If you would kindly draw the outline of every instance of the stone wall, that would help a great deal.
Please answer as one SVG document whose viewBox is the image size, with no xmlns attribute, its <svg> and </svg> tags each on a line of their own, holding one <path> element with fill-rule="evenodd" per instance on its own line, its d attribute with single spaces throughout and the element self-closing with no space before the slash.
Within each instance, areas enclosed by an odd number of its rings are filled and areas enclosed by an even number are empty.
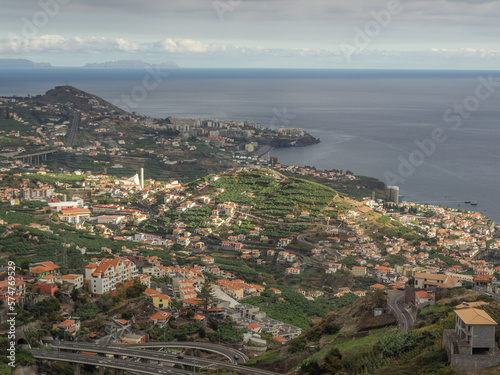
<svg viewBox="0 0 500 375">
<path fill-rule="evenodd" d="M 453 354 L 451 360 L 451 364 L 458 368 L 462 368 L 468 371 L 472 371 L 493 366 L 497 366 L 500 365 L 500 356 L 496 355 L 495 356 L 485 355 L 471 355 L 457 354 Z"/>
</svg>

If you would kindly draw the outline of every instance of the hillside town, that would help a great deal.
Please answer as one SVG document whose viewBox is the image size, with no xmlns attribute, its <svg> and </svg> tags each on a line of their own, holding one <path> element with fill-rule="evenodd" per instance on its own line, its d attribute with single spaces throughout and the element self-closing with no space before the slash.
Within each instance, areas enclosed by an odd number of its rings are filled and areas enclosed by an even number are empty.
<svg viewBox="0 0 500 375">
<path fill-rule="evenodd" d="M 80 91 L 75 94 L 85 105 L 76 106 L 48 103 L 46 97 L 25 99 L 1 98 L 4 119 L 21 130 L 0 129 L 0 138 L 11 142 L 2 147 L 2 167 L 0 173 L 0 224 L 2 329 L 7 329 L 9 314 L 15 311 L 19 343 L 38 347 L 47 342 L 88 342 L 105 345 L 196 340 L 229 345 L 251 357 L 258 357 L 270 350 L 288 350 L 307 341 L 319 346 L 311 332 L 334 312 L 362 306 L 377 319 L 362 329 L 353 328 L 352 322 L 336 323 L 325 331 L 341 339 L 377 328 L 409 331 L 419 318 L 457 290 L 483 297 L 477 301 L 457 301 L 456 324 L 475 326 L 472 314 L 479 314 L 489 327 L 500 314 L 493 306 L 500 300 L 500 262 L 497 255 L 500 245 L 494 222 L 481 213 L 402 201 L 396 186 L 378 189 L 350 171 L 286 165 L 264 155 L 273 147 L 283 147 L 286 142 L 313 142 L 301 129 L 281 128 L 274 131 L 246 122 L 168 118 L 163 120 L 128 114 Z M 446 334 L 440 332 L 450 363 L 467 368 L 464 351 L 487 348 L 494 354 L 495 338 L 482 346 L 462 346 L 460 328 Z M 210 153 L 220 153 L 214 164 L 227 163 L 206 174 L 176 178 Z M 78 127 L 85 129 L 78 147 L 64 140 L 82 132 Z M 148 157 L 156 158 L 163 171 L 149 170 Z M 71 94 L 71 88 L 63 88 L 54 95 Z M 48 120 L 34 125 L 36 116 Z M 178 170 L 168 169 L 178 164 L 185 166 Z M 59 164 L 53 154 L 64 156 Z M 356 191 L 357 199 L 344 192 Z M 184 350 L 176 357 L 184 360 Z"/>
</svg>

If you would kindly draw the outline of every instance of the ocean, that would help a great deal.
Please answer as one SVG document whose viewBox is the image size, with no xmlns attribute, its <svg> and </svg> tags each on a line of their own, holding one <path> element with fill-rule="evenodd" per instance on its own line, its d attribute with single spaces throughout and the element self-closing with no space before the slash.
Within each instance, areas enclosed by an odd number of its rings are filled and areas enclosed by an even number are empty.
<svg viewBox="0 0 500 375">
<path fill-rule="evenodd" d="M 0 69 L 0 96 L 42 94 L 56 86 L 68 84 L 97 95 L 125 109 L 156 117 L 174 117 L 248 120 L 272 128 L 284 127 L 301 128 L 322 140 L 320 144 L 301 148 L 275 149 L 271 154 L 285 164 L 317 166 L 317 168 L 350 170 L 356 174 L 376 177 L 390 185 L 399 185 L 403 200 L 477 210 L 500 222 L 500 202 L 498 198 L 500 183 L 500 72 L 474 71 L 346 70 L 214 69 L 178 69 L 159 72 L 143 70 L 99 70 L 75 68 L 54 68 L 50 69 Z M 478 206 L 472 206 L 464 201 L 476 201 Z"/>
</svg>

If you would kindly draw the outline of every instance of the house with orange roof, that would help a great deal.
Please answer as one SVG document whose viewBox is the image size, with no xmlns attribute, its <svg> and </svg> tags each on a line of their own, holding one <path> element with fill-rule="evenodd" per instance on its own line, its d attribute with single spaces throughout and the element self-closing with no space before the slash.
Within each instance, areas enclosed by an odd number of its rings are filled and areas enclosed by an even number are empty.
<svg viewBox="0 0 500 375">
<path fill-rule="evenodd" d="M 194 320 L 198 322 L 201 322 L 205 320 L 205 316 L 198 314 L 194 316 L 193 319 Z"/>
<path fill-rule="evenodd" d="M 159 311 L 154 314 L 154 315 L 150 317 L 150 321 L 153 321 L 153 325 L 157 328 L 164 328 L 168 322 L 171 316 L 170 312 L 163 311 Z"/>
<path fill-rule="evenodd" d="M 71 336 L 75 336 L 81 326 L 79 318 L 71 318 L 73 319 L 69 319 L 57 324 L 53 324 L 53 328 L 56 328 L 61 329 L 65 331 L 65 334 L 70 334 Z"/>
<path fill-rule="evenodd" d="M 0 299 L 7 303 L 11 301 L 18 303 L 23 300 L 26 294 L 26 284 L 19 275 L 14 275 L 14 280 L 10 280 L 6 279 L 0 282 Z"/>
<path fill-rule="evenodd" d="M 50 275 L 57 275 L 57 273 L 60 267 L 50 261 L 46 261 L 48 262 L 34 263 L 29 265 L 29 274 L 34 277 L 39 278 Z"/>
<path fill-rule="evenodd" d="M 241 286 L 235 283 L 228 280 L 220 279 L 216 281 L 218 282 L 217 283 L 222 290 L 230 296 L 237 300 L 242 299 L 244 296 L 244 288 Z"/>
<path fill-rule="evenodd" d="M 148 297 L 152 297 L 154 295 L 162 293 L 154 289 L 148 288 L 146 288 L 143 293 L 144 294 Z"/>
<path fill-rule="evenodd" d="M 435 303 L 435 294 L 431 292 L 423 291 L 416 291 L 415 294 L 415 306 L 420 307 L 422 307 L 422 305 L 434 305 Z"/>
<path fill-rule="evenodd" d="M 256 323 L 250 323 L 252 324 L 248 324 L 247 326 L 252 332 L 256 333 L 260 333 L 262 329 L 260 325 Z"/>
<path fill-rule="evenodd" d="M 56 284 L 54 283 L 58 282 L 58 277 L 57 277 L 54 275 L 48 275 L 40 278 L 39 281 L 48 284 Z"/>
<path fill-rule="evenodd" d="M 279 343 L 281 343 L 283 346 L 288 340 L 286 338 L 278 336 L 273 336 L 272 338 Z"/>
<path fill-rule="evenodd" d="M 198 298 L 194 297 L 192 298 L 188 298 L 183 300 L 182 302 L 184 307 L 190 308 L 193 309 L 203 309 L 204 307 L 204 301 Z M 209 300 L 209 307 L 212 303 L 211 300 L 210 302 Z"/>
</svg>

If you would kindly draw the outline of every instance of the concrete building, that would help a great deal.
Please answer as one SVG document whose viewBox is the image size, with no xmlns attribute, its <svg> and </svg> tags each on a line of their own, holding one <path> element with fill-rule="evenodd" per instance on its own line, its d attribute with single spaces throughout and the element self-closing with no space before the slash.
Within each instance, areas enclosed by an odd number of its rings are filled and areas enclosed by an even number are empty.
<svg viewBox="0 0 500 375">
<path fill-rule="evenodd" d="M 443 334 L 443 346 L 447 352 L 448 358 L 451 364 L 467 371 L 472 371 L 488 367 L 500 365 L 500 355 L 496 351 L 495 334 L 496 322 L 483 310 L 471 308 L 456 309 L 455 330 L 445 330 Z"/>
<path fill-rule="evenodd" d="M 483 310 L 471 308 L 467 309 L 461 309 L 456 311 L 456 324 L 455 331 L 459 338 L 468 342 L 467 354 L 476 354 L 493 353 L 495 348 L 495 332 L 496 322 Z"/>
<path fill-rule="evenodd" d="M 387 186 L 385 192 L 386 196 L 386 200 L 387 202 L 391 202 L 397 204 L 399 203 L 399 187 L 397 186 Z"/>
</svg>

